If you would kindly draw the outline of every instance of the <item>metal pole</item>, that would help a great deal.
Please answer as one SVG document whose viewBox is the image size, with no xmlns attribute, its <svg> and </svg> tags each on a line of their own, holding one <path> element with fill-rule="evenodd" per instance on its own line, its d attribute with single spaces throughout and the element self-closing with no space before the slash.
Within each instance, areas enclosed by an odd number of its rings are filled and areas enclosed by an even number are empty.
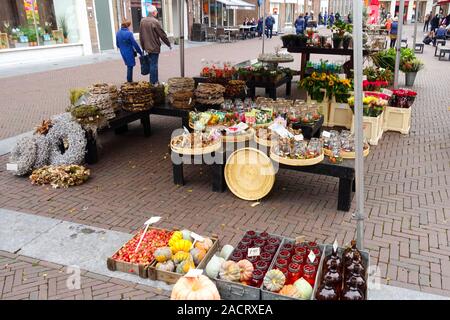
<svg viewBox="0 0 450 320">
<path fill-rule="evenodd" d="M 179 35 L 180 55 L 180 73 L 181 77 L 185 77 L 184 48 L 184 0 L 178 0 L 179 10 Z"/>
<path fill-rule="evenodd" d="M 396 57 L 394 75 L 394 88 L 397 89 L 398 87 L 399 68 L 400 60 L 401 43 L 402 35 L 403 24 L 404 6 L 404 0 L 400 0 L 399 7 L 399 11 L 398 28 L 396 44 Z"/>
<path fill-rule="evenodd" d="M 218 26 L 218 10 L 217 1 L 215 1 L 215 7 L 214 5 L 215 13 L 215 25 L 217 29 Z"/>
<path fill-rule="evenodd" d="M 211 26 L 211 5 L 210 0 L 208 0 L 208 22 L 210 28 Z"/>
<path fill-rule="evenodd" d="M 34 23 L 36 38 L 37 44 L 40 45 L 40 41 L 38 32 L 37 28 L 37 24 L 35 14 L 35 9 L 36 1 L 34 0 L 32 2 L 32 14 Z"/>
<path fill-rule="evenodd" d="M 363 0 L 358 0 L 354 2 L 353 13 L 353 49 L 354 71 L 354 86 L 355 102 L 354 100 L 355 145 L 356 157 L 355 162 L 356 194 L 355 192 L 356 202 L 356 215 L 355 215 L 357 222 L 357 245 L 360 250 L 364 250 L 364 221 L 365 217 L 364 212 L 364 171 L 363 148 L 364 133 L 363 130 L 363 87 L 362 89 L 363 75 L 362 73 L 363 69 L 363 36 L 362 32 L 363 22 Z"/>
<path fill-rule="evenodd" d="M 413 38 L 413 48 L 411 48 L 415 51 L 416 44 L 417 38 L 417 28 L 418 20 L 419 6 L 419 2 L 420 1 L 416 0 L 415 15 L 414 33 Z"/>
<path fill-rule="evenodd" d="M 266 0 L 264 0 L 263 3 L 263 23 L 262 28 L 263 26 L 262 35 L 262 54 L 264 54 L 265 46 L 265 33 L 266 15 L 266 10 L 265 12 L 266 4 Z"/>
</svg>

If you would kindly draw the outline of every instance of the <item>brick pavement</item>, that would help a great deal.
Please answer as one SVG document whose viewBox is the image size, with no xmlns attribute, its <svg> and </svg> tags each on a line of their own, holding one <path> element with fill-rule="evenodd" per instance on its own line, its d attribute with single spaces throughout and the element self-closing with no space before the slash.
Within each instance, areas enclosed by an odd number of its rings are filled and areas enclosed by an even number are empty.
<svg viewBox="0 0 450 320">
<path fill-rule="evenodd" d="M 283 171 L 278 175 L 273 191 L 256 207 L 235 197 L 228 191 L 222 194 L 211 192 L 210 174 L 207 166 L 187 166 L 185 170 L 186 187 L 173 186 L 170 158 L 167 152 L 170 133 L 181 124 L 175 119 L 153 116 L 153 136 L 147 139 L 142 136 L 142 131 L 137 128 L 122 136 L 115 136 L 111 133 L 101 136 L 102 149 L 100 162 L 92 167 L 92 179 L 85 185 L 67 190 L 55 190 L 44 187 L 32 187 L 27 179 L 14 177 L 5 172 L 0 172 L 0 207 L 23 211 L 126 232 L 134 232 L 150 216 L 156 214 L 163 216 L 162 227 L 190 228 L 200 233 L 215 233 L 220 235 L 222 243 L 236 244 L 245 229 L 263 229 L 287 236 L 303 235 L 322 242 L 332 242 L 336 236 L 340 243 L 348 243 L 355 235 L 355 223 L 350 212 L 337 212 L 337 180 L 329 177 Z M 419 94 L 413 109 L 411 134 L 406 136 L 391 132 L 385 133 L 379 145 L 373 148 L 365 163 L 365 192 L 367 220 L 365 230 L 365 244 L 371 255 L 371 261 L 379 266 L 384 283 L 450 296 L 450 170 L 449 166 L 450 146 L 450 114 L 447 110 L 449 103 L 449 74 L 441 71 L 450 66 L 447 61 L 438 62 L 433 56 L 434 48 L 426 46 L 424 54 L 418 56 L 426 61 L 426 67 L 417 77 L 415 87 Z M 0 168 L 4 168 L 8 157 L 1 157 Z"/>
<path fill-rule="evenodd" d="M 108 277 L 83 270 L 80 270 L 80 289 L 71 289 L 66 285 L 68 278 L 74 273 L 66 271 L 68 267 L 2 251 L 0 251 L 0 299 L 7 300 L 22 300 L 26 299 L 35 300 L 113 300 L 121 299 L 126 300 L 168 299 L 170 295 L 169 292 L 143 285 Z"/>
</svg>

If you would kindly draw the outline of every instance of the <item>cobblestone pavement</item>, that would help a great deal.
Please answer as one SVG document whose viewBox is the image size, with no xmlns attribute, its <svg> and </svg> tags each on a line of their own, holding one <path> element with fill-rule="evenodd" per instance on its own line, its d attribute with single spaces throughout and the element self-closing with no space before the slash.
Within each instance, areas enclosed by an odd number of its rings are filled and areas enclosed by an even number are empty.
<svg viewBox="0 0 450 320">
<path fill-rule="evenodd" d="M 337 211 L 337 180 L 331 177 L 282 171 L 278 174 L 272 192 L 257 205 L 238 199 L 228 191 L 221 193 L 211 193 L 211 177 L 208 166 L 185 166 L 186 185 L 180 188 L 172 183 L 172 171 L 168 146 L 171 132 L 180 126 L 180 120 L 152 115 L 152 137 L 144 138 L 140 127 L 133 128 L 125 135 L 115 136 L 111 133 L 100 135 L 102 147 L 99 163 L 91 166 L 92 178 L 85 185 L 65 190 L 31 186 L 27 179 L 14 177 L 6 172 L 0 172 L 0 207 L 63 219 L 84 224 L 128 232 L 136 231 L 150 215 L 160 215 L 165 217 L 158 226 L 188 228 L 200 233 L 221 235 L 221 243 L 237 244 L 245 229 L 258 229 L 293 237 L 302 234 L 322 242 L 332 243 L 336 237 L 340 244 L 347 243 L 355 237 L 355 222 L 352 218 L 353 204 L 350 212 Z M 371 255 L 371 262 L 378 265 L 384 283 L 432 293 L 450 296 L 450 119 L 449 74 L 445 71 L 450 63 L 433 57 L 434 48 L 426 45 L 424 54 L 418 56 L 427 62 L 425 69 L 418 74 L 414 88 L 419 93 L 413 109 L 411 133 L 406 136 L 392 132 L 385 133 L 379 145 L 373 148 L 365 161 L 365 210 L 367 217 L 365 228 L 365 244 Z M 113 64 L 97 65 L 94 73 L 73 69 L 73 77 L 66 76 L 66 84 L 71 81 L 81 84 L 112 74 Z M 44 115 L 36 111 L 30 112 L 28 122 L 21 125 L 28 130 Z M 200 62 L 187 60 L 192 73 L 198 73 Z M 55 90 L 54 94 L 59 96 L 58 101 L 65 101 L 65 95 Z M 0 157 L 0 168 L 4 168 L 8 157 Z M 59 111 L 57 105 L 45 111 L 49 114 Z M 224 51 L 233 51 L 232 44 L 223 46 Z M 251 57 L 250 50 L 244 47 L 242 53 Z M 44 96 L 43 101 L 53 101 L 54 97 Z M 6 98 L 13 104 L 14 99 L 8 94 Z M 10 81 L 26 81 L 19 77 Z"/>
<path fill-rule="evenodd" d="M 168 299 L 170 293 L 143 285 L 112 278 L 81 270 L 80 275 L 79 289 L 68 287 L 67 283 L 70 276 L 74 275 L 73 271 L 68 272 L 68 267 L 23 256 L 2 251 L 0 251 L 0 299 L 9 300 L 22 300 L 26 299 L 37 300 L 109 300 L 126 299 L 140 300 L 147 299 Z"/>
</svg>

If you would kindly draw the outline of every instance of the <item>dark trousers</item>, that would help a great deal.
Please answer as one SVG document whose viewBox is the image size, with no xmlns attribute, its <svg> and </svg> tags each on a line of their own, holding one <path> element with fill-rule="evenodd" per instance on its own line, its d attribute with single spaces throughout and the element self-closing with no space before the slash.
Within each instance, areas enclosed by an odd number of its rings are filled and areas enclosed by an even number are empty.
<svg viewBox="0 0 450 320">
<path fill-rule="evenodd" d="M 158 65 L 159 53 L 149 53 L 150 65 L 150 81 L 153 85 L 154 84 L 158 82 Z"/>
<path fill-rule="evenodd" d="M 428 31 L 429 27 L 429 21 L 425 21 L 423 29 L 423 31 Z"/>
<path fill-rule="evenodd" d="M 133 82 L 133 68 L 135 67 L 131 66 L 127 66 L 127 81 L 129 82 Z"/>
<path fill-rule="evenodd" d="M 272 38 L 273 28 L 274 27 L 267 27 L 266 30 L 266 34 L 267 38 Z"/>
<path fill-rule="evenodd" d="M 433 38 L 433 45 L 436 46 L 436 42 L 439 38 L 440 39 L 446 40 L 446 36 L 437 36 Z M 445 47 L 445 43 L 444 41 L 444 45 Z"/>
<path fill-rule="evenodd" d="M 394 48 L 396 43 L 396 38 L 391 38 L 390 44 L 390 48 Z"/>
</svg>

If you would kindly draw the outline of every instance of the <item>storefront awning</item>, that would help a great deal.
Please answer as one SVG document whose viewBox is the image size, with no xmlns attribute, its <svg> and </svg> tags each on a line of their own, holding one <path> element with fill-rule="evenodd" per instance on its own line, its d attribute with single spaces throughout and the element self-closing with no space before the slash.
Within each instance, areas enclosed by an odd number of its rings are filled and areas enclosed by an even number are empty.
<svg viewBox="0 0 450 320">
<path fill-rule="evenodd" d="M 242 0 L 215 0 L 225 5 L 227 8 L 228 9 L 250 10 L 254 10 L 255 9 L 255 5 Z"/>
<path fill-rule="evenodd" d="M 450 3 L 450 0 L 442 0 L 438 1 L 436 5 L 442 5 Z"/>
</svg>

